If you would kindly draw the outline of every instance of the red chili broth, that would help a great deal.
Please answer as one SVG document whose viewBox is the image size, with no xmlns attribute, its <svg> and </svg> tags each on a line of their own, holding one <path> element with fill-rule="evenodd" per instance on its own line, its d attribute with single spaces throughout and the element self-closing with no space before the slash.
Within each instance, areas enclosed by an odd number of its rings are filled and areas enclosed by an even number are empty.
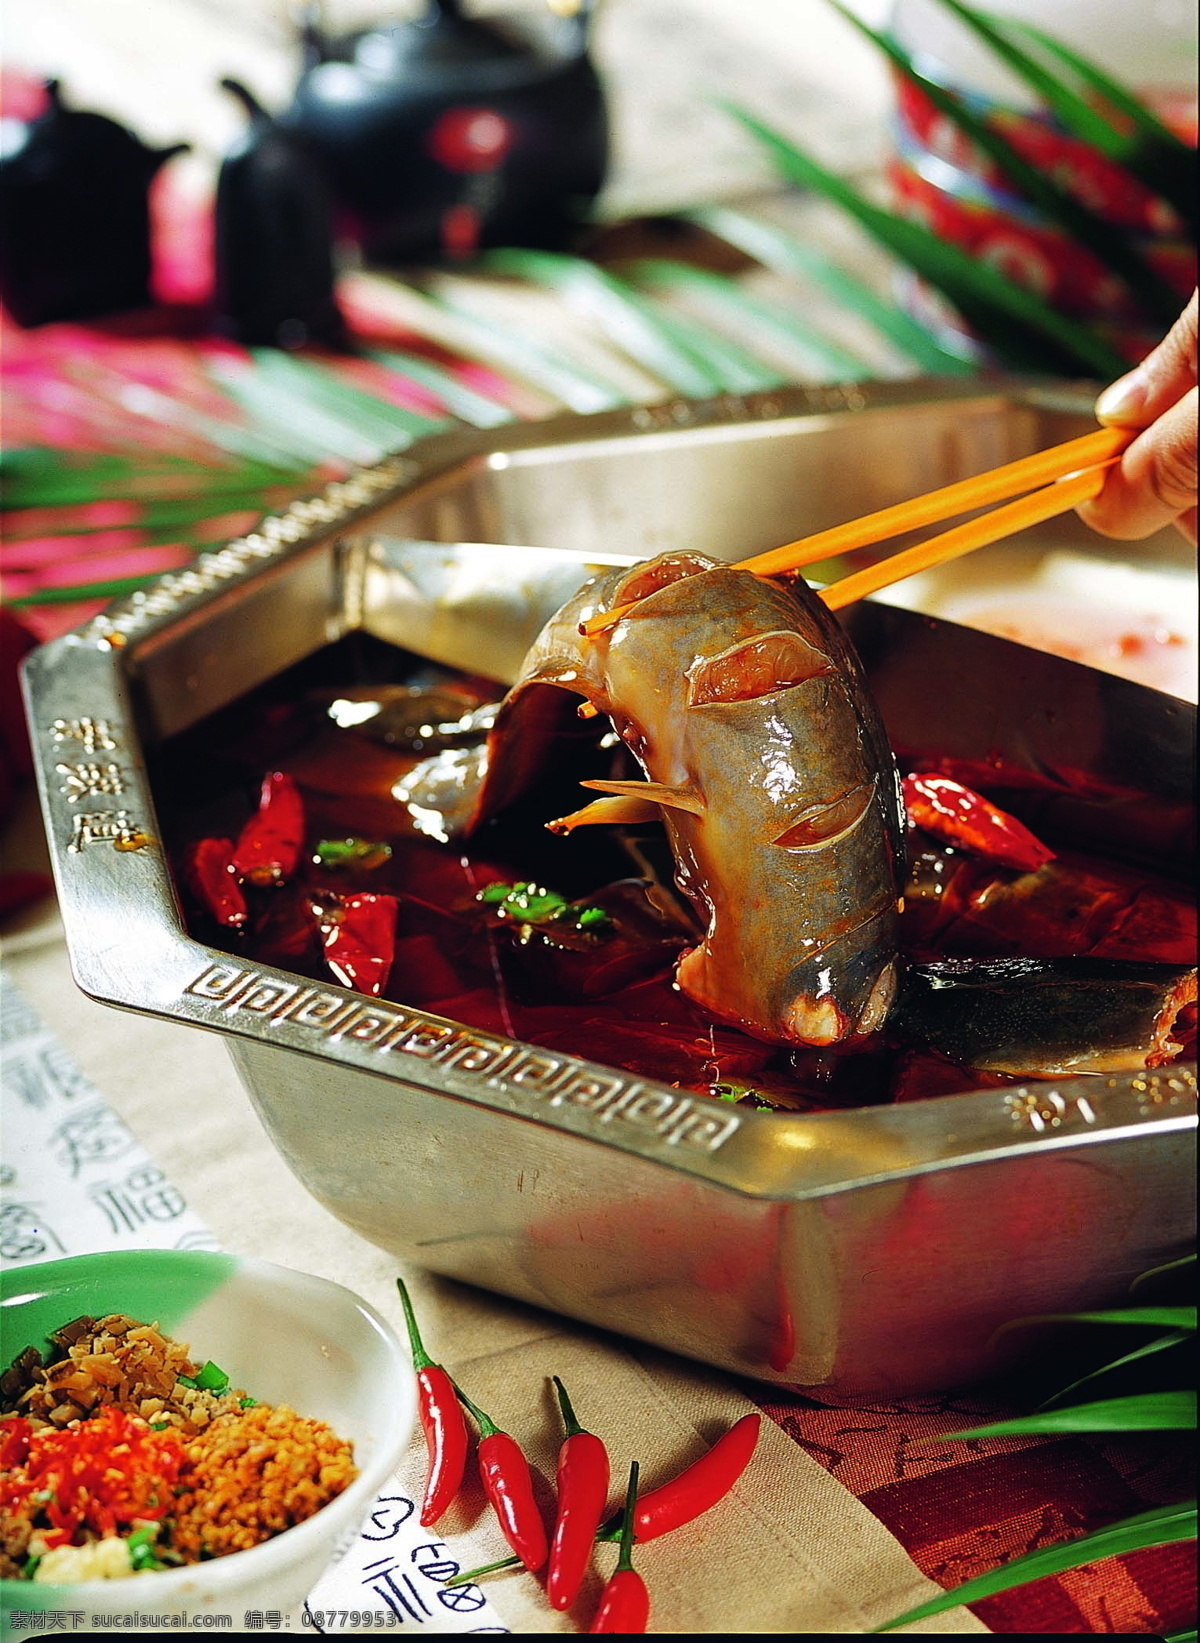
<svg viewBox="0 0 1200 1643">
<path fill-rule="evenodd" d="M 709 1017 L 673 986 L 679 951 L 696 939 L 669 889 L 669 858 L 660 829 L 581 828 L 565 840 L 547 833 L 543 822 L 585 803 L 577 780 L 600 771 L 602 727 L 584 727 L 556 755 L 557 773 L 524 809 L 487 826 L 468 847 L 441 844 L 418 833 L 390 788 L 427 751 L 399 752 L 332 723 L 325 710 L 339 689 L 360 688 L 406 662 L 404 655 L 357 636 L 286 673 L 157 749 L 151 760 L 151 780 L 191 934 L 216 948 L 332 985 L 309 904 L 323 895 L 370 891 L 398 898 L 395 960 L 383 997 L 478 1028 L 580 1056 L 685 1089 L 710 1092 L 716 1084 L 748 1087 L 780 1107 L 811 1111 L 923 1098 L 1016 1081 L 958 1066 L 933 1053 L 883 1044 L 851 1051 L 794 1049 L 763 1043 Z M 1193 902 L 1169 881 L 1068 852 L 1035 875 L 1014 873 L 913 836 L 919 886 L 908 893 L 903 936 L 914 956 L 1092 956 L 1191 963 L 1197 946 Z M 185 856 L 201 837 L 235 837 L 255 808 L 263 775 L 275 769 L 292 775 L 303 796 L 307 823 L 300 869 L 283 887 L 244 886 L 249 915 L 244 931 L 226 929 L 186 890 Z M 521 933 L 476 899 L 486 885 L 529 880 L 611 913 L 616 929 L 607 939 L 562 937 L 544 928 Z M 312 861 L 319 841 L 351 837 L 388 843 L 392 858 L 377 867 L 326 868 Z M 420 682 L 449 683 L 471 703 L 495 698 L 496 685 L 425 668 Z M 646 892 L 647 863 L 659 888 Z"/>
</svg>

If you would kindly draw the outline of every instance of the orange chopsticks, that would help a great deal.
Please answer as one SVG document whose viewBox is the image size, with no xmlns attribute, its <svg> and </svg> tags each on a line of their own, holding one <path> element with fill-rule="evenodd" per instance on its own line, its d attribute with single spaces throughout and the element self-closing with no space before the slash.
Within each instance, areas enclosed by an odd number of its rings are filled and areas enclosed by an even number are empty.
<svg viewBox="0 0 1200 1643">
<path fill-rule="evenodd" d="M 1097 495 L 1104 484 L 1107 468 L 1117 461 L 1115 457 L 1103 464 L 1078 472 L 914 546 L 818 590 L 819 595 L 829 608 L 836 610 L 913 575 L 1056 516 Z"/>
<path fill-rule="evenodd" d="M 762 575 L 780 573 L 896 536 L 1021 494 L 1082 469 L 1117 459 L 1135 434 L 1128 428 L 1102 428 L 1092 433 L 815 534 L 741 562 L 740 567 Z"/>
<path fill-rule="evenodd" d="M 820 596 L 834 610 L 913 574 L 1048 519 L 1099 493 L 1106 469 L 1116 462 L 1137 431 L 1129 428 L 1102 428 L 1092 433 L 779 547 L 741 562 L 737 567 L 764 576 L 795 571 L 806 565 L 1017 496 L 1019 500 L 941 534 L 826 587 Z M 595 615 L 580 626 L 589 636 L 614 626 L 633 605 L 625 605 Z"/>
</svg>

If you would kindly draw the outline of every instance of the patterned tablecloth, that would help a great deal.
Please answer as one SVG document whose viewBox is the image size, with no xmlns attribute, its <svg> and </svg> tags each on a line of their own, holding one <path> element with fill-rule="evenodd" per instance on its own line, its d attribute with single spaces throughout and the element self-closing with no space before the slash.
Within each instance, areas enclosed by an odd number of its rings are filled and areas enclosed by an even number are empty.
<svg viewBox="0 0 1200 1643">
<path fill-rule="evenodd" d="M 1028 1408 L 1037 1394 L 1021 1383 L 842 1409 L 746 1383 L 415 1270 L 406 1271 L 432 1350 L 500 1420 L 525 1440 L 547 1497 L 560 1432 L 546 1391 L 551 1373 L 565 1378 L 581 1417 L 609 1440 L 616 1477 L 636 1455 L 650 1480 L 670 1475 L 754 1405 L 769 1417 L 750 1468 L 731 1497 L 694 1525 L 643 1549 L 639 1562 L 654 1594 L 654 1630 L 862 1632 L 1008 1558 L 1187 1494 L 1187 1464 L 1174 1438 L 943 1441 L 944 1434 Z M 324 1275 L 353 1287 L 399 1326 L 394 1261 L 333 1220 L 295 1183 L 256 1122 L 218 1039 L 94 1004 L 73 987 L 55 908 L 46 902 L 7 932 L 3 1001 L 5 1161 L 0 1187 L 0 1261 L 38 1261 L 89 1248 L 212 1243 Z M 432 1540 L 416 1531 L 413 1501 L 420 1493 L 424 1451 L 417 1439 L 346 1561 L 315 1589 L 310 1604 L 338 1629 L 374 1629 L 365 1617 L 428 1630 L 583 1630 L 598 1586 L 593 1578 L 573 1614 L 555 1614 L 532 1579 L 500 1575 L 465 1606 L 449 1608 L 444 1583 L 454 1570 L 489 1562 L 506 1552 L 478 1494 L 469 1490 Z M 921 1623 L 920 1631 L 1172 1633 L 1191 1624 L 1195 1604 L 1194 1548 L 1187 1544 L 1108 1560 Z M 9 863 L 36 865 L 39 834 L 29 804 L 9 840 Z"/>
</svg>

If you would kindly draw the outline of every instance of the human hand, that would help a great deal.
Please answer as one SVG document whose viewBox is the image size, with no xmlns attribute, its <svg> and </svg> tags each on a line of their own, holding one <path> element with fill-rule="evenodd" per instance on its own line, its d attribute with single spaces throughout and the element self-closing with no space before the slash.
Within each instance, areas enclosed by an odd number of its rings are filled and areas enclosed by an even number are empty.
<svg viewBox="0 0 1200 1643">
<path fill-rule="evenodd" d="M 1108 475 L 1104 488 L 1096 498 L 1079 506 L 1078 512 L 1088 525 L 1103 535 L 1124 539 L 1142 538 L 1173 522 L 1194 545 L 1197 537 L 1197 298 L 1196 292 L 1164 341 L 1143 362 L 1100 394 L 1095 411 L 1100 423 L 1143 429 Z"/>
</svg>

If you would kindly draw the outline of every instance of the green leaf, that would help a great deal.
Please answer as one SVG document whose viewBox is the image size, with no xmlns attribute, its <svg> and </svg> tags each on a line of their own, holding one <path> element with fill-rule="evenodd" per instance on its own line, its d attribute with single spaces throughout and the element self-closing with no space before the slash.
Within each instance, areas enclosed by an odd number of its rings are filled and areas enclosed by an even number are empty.
<svg viewBox="0 0 1200 1643">
<path fill-rule="evenodd" d="M 1138 1325 L 1195 1331 L 1197 1324 L 1197 1308 L 1178 1306 L 1145 1306 L 1092 1312 L 1032 1315 L 1013 1321 L 1007 1328 L 1051 1322 L 1092 1323 L 1123 1325 Z"/>
<path fill-rule="evenodd" d="M 155 572 L 144 575 L 118 578 L 102 581 L 44 588 L 31 593 L 11 598 L 7 602 L 14 608 L 31 608 L 88 601 L 101 598 L 111 600 L 124 597 L 144 587 L 160 573 Z"/>
<path fill-rule="evenodd" d="M 1191 1629 L 1164 1635 L 1163 1643 L 1197 1643 L 1197 1629 Z"/>
<path fill-rule="evenodd" d="M 1187 1267 L 1195 1267 L 1197 1260 L 1197 1253 L 1192 1253 L 1147 1270 L 1136 1277 L 1129 1286 L 1129 1291 L 1132 1296 L 1141 1285 L 1169 1274 L 1180 1272 Z"/>
<path fill-rule="evenodd" d="M 647 303 L 595 264 L 570 256 L 517 248 L 502 248 L 486 253 L 480 262 L 483 268 L 556 288 L 568 302 L 597 322 L 610 341 L 675 392 L 697 397 L 708 397 L 724 391 L 720 376 L 691 349 L 682 346 Z"/>
<path fill-rule="evenodd" d="M 340 419 L 366 439 L 374 439 L 383 451 L 407 444 L 414 438 L 447 426 L 447 420 L 428 417 L 390 403 L 339 379 L 329 367 L 316 361 L 274 349 L 257 348 L 250 351 L 261 371 L 289 391 L 293 391 L 320 409 Z"/>
<path fill-rule="evenodd" d="M 254 463 L 204 465 L 182 461 L 144 461 L 113 453 L 72 453 L 45 447 L 20 447 L 0 455 L 0 495 L 4 508 L 71 506 L 105 500 L 191 499 L 206 496 L 217 500 L 226 495 L 297 483 L 297 469 Z"/>
<path fill-rule="evenodd" d="M 668 259 L 646 259 L 633 263 L 627 271 L 634 282 L 656 291 L 699 299 L 717 326 L 727 324 L 785 348 L 798 359 L 793 380 L 811 381 L 815 374 L 820 380 L 837 382 L 864 380 L 873 375 L 872 369 L 848 350 L 814 330 L 786 306 L 747 292 L 735 279 Z M 761 384 L 765 387 L 776 386 L 784 377 Z"/>
<path fill-rule="evenodd" d="M 223 390 L 231 396 L 253 420 L 301 458 L 314 464 L 334 458 L 348 464 L 371 463 L 408 442 L 404 437 L 388 441 L 314 402 L 313 396 L 301 394 L 294 382 L 281 381 L 276 373 L 231 359 L 215 358 L 208 362 L 208 372 Z"/>
<path fill-rule="evenodd" d="M 780 174 L 798 185 L 810 188 L 844 208 L 868 232 L 937 289 L 941 290 L 996 353 L 1017 369 L 1065 372 L 1091 371 L 1108 380 L 1122 374 L 1126 367 L 1119 354 L 1088 328 L 1057 313 L 1039 297 L 917 223 L 896 216 L 868 201 L 849 184 L 806 155 L 749 113 L 727 104 L 728 111 L 759 139 L 771 155 Z"/>
<path fill-rule="evenodd" d="M 1196 223 L 1195 150 L 1171 132 L 1133 92 L 1057 39 L 1027 22 L 990 16 L 962 5 L 956 0 L 942 2 L 992 47 L 1011 69 L 1040 95 L 1067 131 L 1124 167 L 1151 192 L 1166 199 L 1190 226 Z M 1097 94 L 1132 124 L 1132 134 L 1125 134 L 1099 113 L 1093 104 L 1051 73 L 1017 43 L 1022 39 L 1035 44 L 1073 72 L 1088 90 Z"/>
<path fill-rule="evenodd" d="M 436 394 L 455 417 L 476 427 L 487 428 L 499 426 L 514 420 L 514 415 L 506 406 L 461 383 L 450 371 L 412 354 L 388 349 L 367 349 L 365 355 L 398 374 L 408 378 Z"/>
<path fill-rule="evenodd" d="M 873 325 L 880 333 L 926 371 L 944 375 L 972 373 L 974 367 L 968 360 L 949 351 L 923 326 L 818 251 L 782 231 L 738 212 L 722 207 L 703 207 L 686 212 L 682 216 L 776 271 L 808 279 Z"/>
<path fill-rule="evenodd" d="M 1165 1391 L 1143 1393 L 1064 1408 L 1050 1410 L 946 1435 L 945 1442 L 1010 1435 L 1034 1435 L 1077 1432 L 1172 1430 L 1195 1430 L 1197 1400 L 1195 1391 Z"/>
<path fill-rule="evenodd" d="M 125 525 L 71 521 L 49 525 L 39 519 L 32 528 L 27 528 L 20 509 L 6 510 L 5 523 L 6 538 L 14 544 L 29 536 L 73 536 L 84 537 L 113 529 L 164 531 L 191 526 L 225 514 L 240 512 L 268 512 L 274 504 L 271 499 L 258 492 L 208 493 L 193 498 L 149 502 L 141 506 L 136 516 Z"/>
<path fill-rule="evenodd" d="M 1099 1561 L 1104 1558 L 1196 1538 L 1197 1529 L 1196 1502 L 1175 1506 L 1159 1507 L 1070 1541 L 1039 1549 L 950 1590 L 871 1630 L 882 1633 L 936 1615 L 961 1604 L 969 1604 L 1042 1578 Z"/>
<path fill-rule="evenodd" d="M 1039 1410 L 1047 1410 L 1061 1404 L 1070 1394 L 1115 1370 L 1189 1340 L 1189 1331 L 1172 1331 L 1131 1351 L 1071 1383 L 1039 1406 Z"/>
<path fill-rule="evenodd" d="M 1091 250 L 1142 302 L 1149 316 L 1168 328 L 1178 314 L 1181 302 L 1173 287 L 1158 274 L 1135 249 L 1125 233 L 1111 225 L 1055 183 L 1051 175 L 1029 163 L 992 124 L 961 99 L 921 73 L 909 53 L 890 36 L 874 29 L 837 0 L 828 0 L 835 10 L 877 46 L 947 119 L 959 127 L 978 148 L 989 156 L 1014 188 L 1046 217 L 1080 244 Z M 958 14 L 966 10 L 953 0 L 941 0 Z"/>
<path fill-rule="evenodd" d="M 617 386 L 531 342 L 525 332 L 508 328 L 491 319 L 484 323 L 470 306 L 451 291 L 434 295 L 424 294 L 424 301 L 452 315 L 465 343 L 482 360 L 553 396 L 569 409 L 582 413 L 620 408 L 628 403 L 628 398 Z"/>
</svg>

